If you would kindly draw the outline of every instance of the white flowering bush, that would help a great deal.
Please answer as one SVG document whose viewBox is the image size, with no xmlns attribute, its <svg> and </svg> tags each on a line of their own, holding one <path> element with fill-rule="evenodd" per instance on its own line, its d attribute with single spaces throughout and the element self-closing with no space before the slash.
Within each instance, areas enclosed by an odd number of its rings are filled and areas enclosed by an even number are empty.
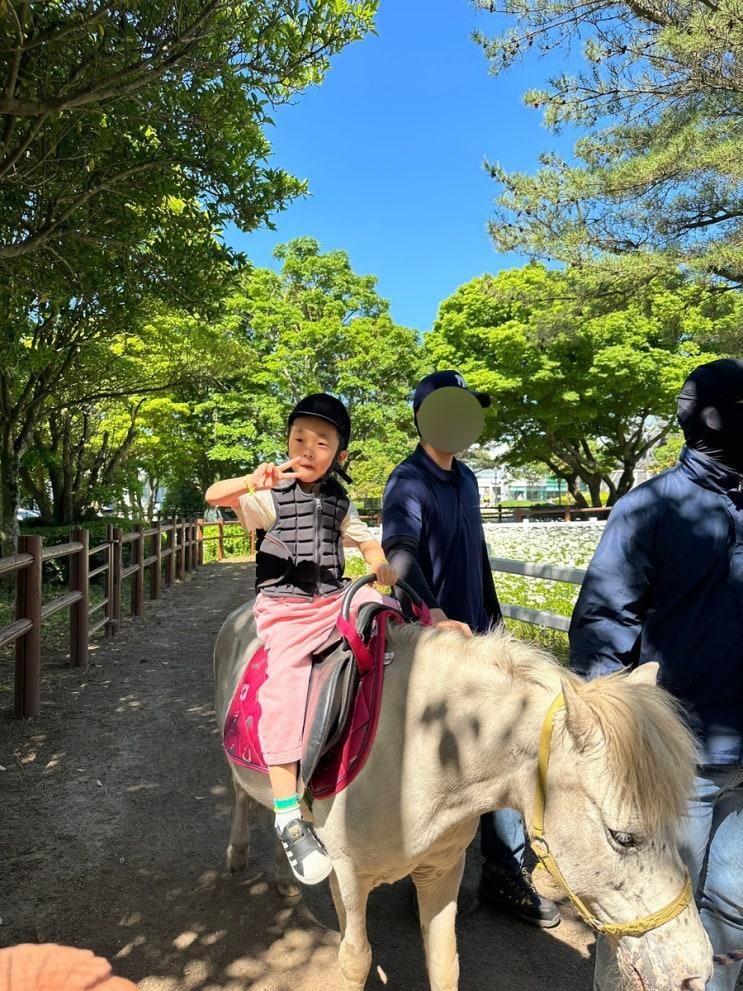
<svg viewBox="0 0 743 991">
<path fill-rule="evenodd" d="M 554 522 L 545 523 L 529 522 L 521 524 L 485 524 L 484 529 L 490 556 L 505 559 L 534 563 L 552 564 L 585 569 L 589 563 L 603 531 L 605 522 L 574 523 Z M 569 617 L 572 612 L 580 586 L 568 583 L 495 572 L 494 577 L 497 592 L 501 602 L 550 612 Z M 508 628 L 522 639 L 528 639 L 550 650 L 563 661 L 567 659 L 568 648 L 567 635 L 560 631 L 541 628 L 534 625 L 507 619 Z M 363 560 L 355 551 L 346 551 L 347 562 L 346 575 L 356 577 L 366 571 Z M 379 530 L 374 528 L 374 535 L 379 539 Z"/>
<path fill-rule="evenodd" d="M 574 523 L 551 522 L 547 523 L 506 524 L 485 525 L 485 530 L 490 556 L 512 560 L 586 568 L 589 563 L 605 526 L 604 522 Z M 501 602 L 570 616 L 579 592 L 579 585 L 495 572 L 494 577 L 498 595 Z M 508 620 L 508 627 L 519 637 L 532 640 L 551 650 L 563 661 L 568 657 L 567 635 L 559 631 L 540 628 L 531 624 Z"/>
</svg>

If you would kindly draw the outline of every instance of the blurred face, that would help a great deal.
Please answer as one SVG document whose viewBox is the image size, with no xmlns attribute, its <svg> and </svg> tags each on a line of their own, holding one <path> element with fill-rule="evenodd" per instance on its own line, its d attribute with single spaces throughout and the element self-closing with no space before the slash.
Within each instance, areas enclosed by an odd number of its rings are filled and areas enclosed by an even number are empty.
<svg viewBox="0 0 743 991">
<path fill-rule="evenodd" d="M 435 449 L 443 453 L 452 454 L 467 450 L 479 437 L 484 425 L 484 411 L 476 397 L 466 390 L 458 387 L 442 387 L 433 392 L 425 398 L 416 414 L 416 418 L 421 438 Z"/>
<path fill-rule="evenodd" d="M 291 426 L 288 441 L 288 453 L 290 458 L 301 459 L 292 467 L 300 482 L 311 484 L 323 477 L 337 459 L 341 462 L 345 460 L 347 452 L 339 452 L 340 436 L 335 427 L 321 418 L 309 416 L 298 416 Z"/>
</svg>

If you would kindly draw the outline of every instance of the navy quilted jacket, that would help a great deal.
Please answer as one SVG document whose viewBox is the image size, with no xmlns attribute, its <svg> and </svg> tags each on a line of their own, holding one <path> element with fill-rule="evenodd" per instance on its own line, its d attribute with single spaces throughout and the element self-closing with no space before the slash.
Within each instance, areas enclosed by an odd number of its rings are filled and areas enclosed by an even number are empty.
<svg viewBox="0 0 743 991">
<path fill-rule="evenodd" d="M 636 488 L 617 502 L 591 564 L 573 614 L 570 631 L 571 667 L 588 678 L 648 661 L 660 662 L 660 683 L 681 701 L 700 746 L 700 761 L 705 764 L 743 764 L 743 477 L 698 452 L 685 448 L 677 465 Z"/>
</svg>

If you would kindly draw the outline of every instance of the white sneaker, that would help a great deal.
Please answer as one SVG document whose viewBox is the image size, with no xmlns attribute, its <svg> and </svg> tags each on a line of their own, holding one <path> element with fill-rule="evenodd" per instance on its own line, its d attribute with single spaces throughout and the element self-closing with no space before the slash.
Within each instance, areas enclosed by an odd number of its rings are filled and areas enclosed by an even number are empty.
<svg viewBox="0 0 743 991">
<path fill-rule="evenodd" d="M 332 871 L 332 865 L 328 854 L 311 825 L 300 818 L 292 819 L 281 831 L 276 825 L 276 832 L 286 853 L 293 874 L 300 883 L 307 885 L 315 885 L 326 879 Z"/>
</svg>

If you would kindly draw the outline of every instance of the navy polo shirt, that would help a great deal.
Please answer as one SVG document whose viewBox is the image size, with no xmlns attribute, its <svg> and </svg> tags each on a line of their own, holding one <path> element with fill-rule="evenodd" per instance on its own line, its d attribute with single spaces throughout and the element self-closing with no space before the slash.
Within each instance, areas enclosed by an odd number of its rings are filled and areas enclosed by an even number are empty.
<svg viewBox="0 0 743 991">
<path fill-rule="evenodd" d="M 400 536 L 417 542 L 417 563 L 439 606 L 449 618 L 468 623 L 475 632 L 484 632 L 500 617 L 489 615 L 485 601 L 484 578 L 492 583 L 491 575 L 484 576 L 484 543 L 477 482 L 472 471 L 455 458 L 451 472 L 443 469 L 433 461 L 419 444 L 414 453 L 393 470 L 386 486 L 383 499 L 383 541 Z"/>
</svg>

